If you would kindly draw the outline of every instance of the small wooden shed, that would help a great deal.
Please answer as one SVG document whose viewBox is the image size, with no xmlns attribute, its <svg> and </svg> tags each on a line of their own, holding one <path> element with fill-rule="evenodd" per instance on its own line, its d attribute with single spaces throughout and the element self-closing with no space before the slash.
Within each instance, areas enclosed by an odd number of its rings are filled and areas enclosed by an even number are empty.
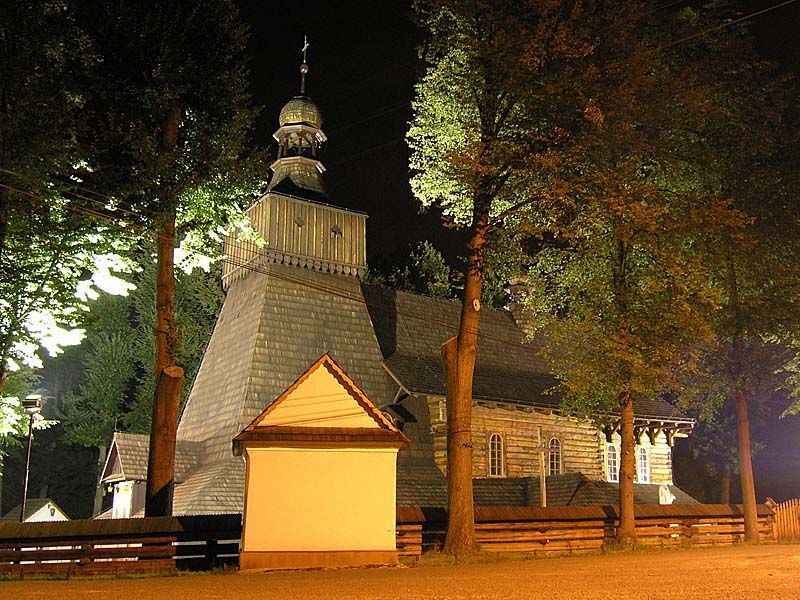
<svg viewBox="0 0 800 600">
<path fill-rule="evenodd" d="M 396 464 L 398 450 L 408 444 L 408 440 L 377 408 L 329 355 L 325 354 L 234 439 L 234 453 L 246 457 L 246 474 L 240 570 L 358 566 L 396 563 Z"/>
</svg>

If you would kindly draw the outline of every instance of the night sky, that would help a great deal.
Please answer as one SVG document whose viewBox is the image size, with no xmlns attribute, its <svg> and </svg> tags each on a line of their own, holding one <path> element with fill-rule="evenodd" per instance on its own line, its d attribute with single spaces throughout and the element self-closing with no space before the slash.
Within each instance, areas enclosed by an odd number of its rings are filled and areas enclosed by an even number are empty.
<svg viewBox="0 0 800 600">
<path fill-rule="evenodd" d="M 422 214 L 409 188 L 408 151 L 404 138 L 411 113 L 413 86 L 422 69 L 416 51 L 422 34 L 412 22 L 410 1 L 380 0 L 373 2 L 342 0 L 271 1 L 239 0 L 242 19 L 251 27 L 250 45 L 254 100 L 264 110 L 257 124 L 256 139 L 261 145 L 271 145 L 279 110 L 299 89 L 299 67 L 304 34 L 309 38 L 307 93 L 322 110 L 328 142 L 322 158 L 327 168 L 326 183 L 330 204 L 368 212 L 368 262 L 381 268 L 399 262 L 408 252 L 408 243 L 429 238 L 451 261 L 462 253 L 463 235 L 442 228 L 436 210 Z M 750 21 L 763 56 L 779 62 L 787 70 L 796 71 L 800 56 L 800 3 L 780 8 Z M 743 3 L 746 14 L 777 4 L 779 0 L 752 0 Z M 672 2 L 669 11 L 698 2 Z"/>
<path fill-rule="evenodd" d="M 441 227 L 437 211 L 421 214 L 409 188 L 408 151 L 404 139 L 410 117 L 414 83 L 421 72 L 416 50 L 421 34 L 411 20 L 410 1 L 380 0 L 376 2 L 332 0 L 280 1 L 240 0 L 241 16 L 251 29 L 252 89 L 256 103 L 264 108 L 255 134 L 260 145 L 272 144 L 272 134 L 277 128 L 277 116 L 282 106 L 299 91 L 299 67 L 304 34 L 309 38 L 307 93 L 319 106 L 324 116 L 323 128 L 329 140 L 322 158 L 327 168 L 326 183 L 330 204 L 368 212 L 368 262 L 384 270 L 407 255 L 409 242 L 429 238 L 452 263 L 462 253 L 463 235 Z M 756 437 L 770 438 L 770 448 L 755 458 L 760 479 L 759 498 L 765 492 L 779 496 L 800 484 L 800 474 L 787 478 L 786 464 L 800 464 L 800 453 L 797 446 L 800 416 L 770 423 L 769 431 L 756 432 Z M 784 71 L 799 72 L 800 55 L 800 2 L 761 15 L 750 22 L 761 55 L 778 63 Z M 743 3 L 745 14 L 778 4 L 780 0 L 750 0 Z M 697 2 L 669 3 L 671 11 Z"/>
<path fill-rule="evenodd" d="M 304 33 L 309 39 L 307 93 L 321 109 L 328 142 L 322 158 L 327 170 L 325 178 L 330 204 L 368 212 L 368 260 L 370 264 L 385 265 L 398 261 L 407 254 L 409 242 L 428 238 L 452 258 L 459 252 L 460 237 L 452 231 L 442 231 L 437 211 L 421 215 L 409 188 L 408 151 L 404 137 L 411 114 L 413 87 L 419 73 L 416 47 L 420 36 L 410 17 L 410 8 L 407 2 L 314 2 L 274 2 L 244 1 L 240 3 L 243 19 L 251 28 L 253 91 L 257 104 L 265 107 L 258 124 L 257 141 L 270 145 L 280 109 L 299 89 L 299 67 Z"/>
</svg>

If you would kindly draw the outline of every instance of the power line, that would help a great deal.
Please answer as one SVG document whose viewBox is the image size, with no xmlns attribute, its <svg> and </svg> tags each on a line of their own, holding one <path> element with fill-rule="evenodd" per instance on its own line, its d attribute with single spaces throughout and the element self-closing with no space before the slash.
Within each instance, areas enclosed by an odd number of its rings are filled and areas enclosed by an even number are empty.
<svg viewBox="0 0 800 600">
<path fill-rule="evenodd" d="M 257 272 L 273 277 L 315 289 L 353 301 L 369 305 L 364 299 L 353 296 L 334 289 L 321 286 L 315 286 L 306 281 L 277 274 L 273 271 L 256 268 L 249 264 L 238 264 L 232 257 L 223 257 L 221 261 L 230 263 L 235 267 Z M 670 48 L 718 30 L 737 24 L 798 1 L 799 0 L 787 0 L 778 4 L 743 16 L 739 18 L 704 30 L 659 47 L 658 50 Z M 157 233 L 143 227 L 139 224 L 130 224 L 122 225 L 114 220 L 114 216 L 82 207 L 67 205 L 62 208 L 111 223 L 128 234 L 133 229 L 138 229 L 157 238 L 163 237 Z M 536 352 L 536 350 L 527 345 L 521 344 L 476 331 L 470 331 L 480 337 L 529 351 Z M 396 143 L 405 138 L 397 138 L 387 142 L 364 150 L 332 164 L 340 164 L 361 155 Z M 396 314 L 423 320 L 427 322 L 452 327 L 452 323 L 437 320 L 408 313 L 403 313 L 395 309 Z M 47 202 L 47 200 L 32 193 L 0 182 L 0 186 L 24 195 Z M 656 8 L 649 12 L 655 12 L 678 3 L 677 0 Z M 106 204 L 88 197 L 77 195 L 90 202 L 102 203 L 104 208 L 108 208 Z M 121 211 L 138 217 L 139 214 L 122 208 Z M 102 196 L 85 188 L 80 188 L 97 195 Z M 378 307 L 391 310 L 389 306 Z"/>
<path fill-rule="evenodd" d="M 275 279 L 294 284 L 360 304 L 370 307 L 413 319 L 421 320 L 426 323 L 439 325 L 451 329 L 458 329 L 458 325 L 448 321 L 399 310 L 395 306 L 373 302 L 369 302 L 362 296 L 358 296 L 330 286 L 312 283 L 305 279 L 277 272 L 261 265 L 255 265 L 251 262 L 222 255 L 220 262 L 252 272 L 256 272 Z M 136 224 L 122 224 L 112 216 L 67 205 L 63 209 L 105 221 L 114 227 L 126 233 L 131 233 L 131 229 L 138 229 L 141 233 L 150 235 L 156 238 L 164 237 L 158 233 Z M 527 344 L 517 342 L 482 332 L 478 329 L 467 329 L 468 333 L 473 333 L 480 338 L 492 341 L 539 355 L 536 349 Z M 46 198 L 0 183 L 4 187 L 38 200 L 48 202 Z M 189 249 L 183 251 L 200 256 L 206 256 L 199 252 Z M 257 246 L 255 242 L 243 242 Z"/>
<path fill-rule="evenodd" d="M 755 17 L 788 5 L 798 1 L 799 0 L 787 0 L 780 3 L 735 19 L 679 39 L 659 47 L 659 50 L 670 48 L 705 35 L 751 19 Z"/>
</svg>

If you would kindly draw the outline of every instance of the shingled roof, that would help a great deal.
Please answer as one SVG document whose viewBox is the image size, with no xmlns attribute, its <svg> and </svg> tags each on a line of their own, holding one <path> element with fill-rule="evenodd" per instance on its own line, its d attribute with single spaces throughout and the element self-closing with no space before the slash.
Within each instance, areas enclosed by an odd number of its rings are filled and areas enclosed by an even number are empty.
<svg viewBox="0 0 800 600">
<path fill-rule="evenodd" d="M 121 480 L 146 481 L 149 450 L 149 436 L 145 434 L 136 434 L 116 432 L 113 438 L 102 476 L 103 481 L 116 481 Z M 179 483 L 186 479 L 189 473 L 201 463 L 203 452 L 203 444 L 185 440 L 178 440 L 176 445 L 175 468 L 175 480 Z"/>
<path fill-rule="evenodd" d="M 175 487 L 173 503 L 173 515 L 228 514 L 242 513 L 243 508 L 243 500 L 245 484 L 245 466 L 244 459 L 240 457 L 232 457 L 226 460 L 204 465 L 192 473 L 186 480 Z"/>
<path fill-rule="evenodd" d="M 619 484 L 589 479 L 581 473 L 566 473 L 566 474 L 546 476 L 547 506 L 587 505 L 613 505 L 619 503 Z M 515 478 L 485 478 L 472 480 L 475 505 L 486 507 L 508 507 L 539 506 L 540 484 L 538 476 Z M 428 508 L 441 508 L 447 506 L 447 483 L 441 472 L 431 470 L 407 472 L 399 468 L 397 480 L 397 506 L 418 506 Z M 634 502 L 638 504 L 659 504 L 659 485 L 635 483 L 634 488 Z M 698 503 L 695 499 L 675 485 L 668 485 L 669 489 L 675 497 L 674 504 L 689 504 Z"/>
<path fill-rule="evenodd" d="M 363 285 L 363 292 L 386 367 L 395 380 L 410 393 L 446 395 L 445 379 L 441 357 L 441 347 L 444 342 L 457 334 L 461 308 L 460 302 L 424 296 L 376 285 Z M 517 404 L 557 408 L 560 400 L 558 394 L 546 393 L 558 383 L 539 353 L 542 343 L 541 339 L 528 340 L 508 310 L 485 308 L 481 312 L 480 332 L 473 386 L 473 397 L 480 400 L 501 401 Z M 636 400 L 636 416 L 669 418 L 676 415 L 674 407 L 658 398 Z"/>
<path fill-rule="evenodd" d="M 55 520 L 68 520 L 69 518 L 59 506 L 51 498 L 27 498 L 25 508 L 25 520 L 27 521 L 39 511 L 49 505 L 52 512 L 59 514 L 59 519 Z M 19 522 L 21 503 L 4 515 L 0 520 L 1 521 Z"/>
<path fill-rule="evenodd" d="M 397 387 L 381 365 L 382 357 L 357 278 L 279 264 L 264 266 L 263 271 L 250 273 L 230 288 L 183 414 L 178 432 L 178 438 L 206 442 L 206 461 L 226 460 L 231 454 L 231 440 L 285 390 L 320 356 L 328 352 L 364 391 L 377 406 L 391 404 Z"/>
</svg>

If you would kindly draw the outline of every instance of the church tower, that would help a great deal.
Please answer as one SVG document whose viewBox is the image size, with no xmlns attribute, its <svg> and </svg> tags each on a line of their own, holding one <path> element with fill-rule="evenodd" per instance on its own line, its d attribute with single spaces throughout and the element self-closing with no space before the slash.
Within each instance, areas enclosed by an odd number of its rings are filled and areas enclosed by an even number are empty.
<svg viewBox="0 0 800 600">
<path fill-rule="evenodd" d="M 178 440 L 203 444 L 203 466 L 175 490 L 175 514 L 202 514 L 207 506 L 228 505 L 234 512 L 240 509 L 244 475 L 242 459 L 231 456 L 231 440 L 323 354 L 329 353 L 378 405 L 390 404 L 397 389 L 381 365 L 382 356 L 365 302 L 360 280 L 366 269 L 366 214 L 331 205 L 325 193 L 321 150 L 326 141 L 320 109 L 305 93 L 305 80 L 308 69 L 304 45 L 300 93 L 289 100 L 280 112 L 275 137 L 278 147 L 266 193 L 246 211 L 252 232 L 236 231 L 225 238 L 222 280 L 227 295 L 179 424 Z"/>
<path fill-rule="evenodd" d="M 329 205 L 323 182 L 324 166 L 321 160 L 321 150 L 327 138 L 322 130 L 322 116 L 318 107 L 305 93 L 305 81 L 309 68 L 306 60 L 307 42 L 303 49 L 303 62 L 300 68 L 301 77 L 300 94 L 289 100 L 279 113 L 279 127 L 273 136 L 278 143 L 277 156 L 271 165 L 272 175 L 265 195 L 246 212 L 259 239 L 254 240 L 247 236 L 229 237 L 225 243 L 226 260 L 223 271 L 223 283 L 226 288 L 250 269 L 270 263 L 289 264 L 319 271 L 361 276 L 366 270 L 366 214 Z"/>
<path fill-rule="evenodd" d="M 306 39 L 303 48 L 303 62 L 300 67 L 301 80 L 300 93 L 289 101 L 279 113 L 279 128 L 273 136 L 278 143 L 277 159 L 271 165 L 273 174 L 267 191 L 281 192 L 307 199 L 326 199 L 322 177 L 325 169 L 320 159 L 321 146 L 328 140 L 321 129 L 322 117 L 317 105 L 305 93 L 305 80 L 308 72 L 307 55 L 308 44 Z"/>
</svg>

